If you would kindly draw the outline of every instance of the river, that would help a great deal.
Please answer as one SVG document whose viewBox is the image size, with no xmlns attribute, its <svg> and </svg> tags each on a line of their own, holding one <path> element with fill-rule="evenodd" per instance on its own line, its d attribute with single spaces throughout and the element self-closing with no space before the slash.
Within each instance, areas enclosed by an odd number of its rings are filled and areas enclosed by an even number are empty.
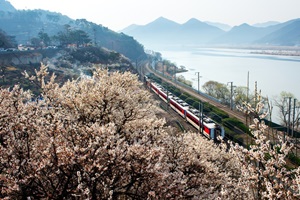
<svg viewBox="0 0 300 200">
<path fill-rule="evenodd" d="M 300 56 L 284 56 L 276 55 L 254 54 L 255 50 L 239 49 L 203 48 L 190 48 L 190 49 L 159 51 L 161 53 L 163 58 L 175 63 L 178 66 L 185 66 L 188 71 L 182 74 L 185 78 L 193 82 L 193 86 L 196 90 L 198 87 L 198 77 L 195 72 L 200 72 L 200 91 L 202 85 L 206 82 L 212 80 L 226 84 L 232 81 L 234 86 L 247 86 L 248 74 L 249 72 L 249 85 L 250 93 L 254 91 L 256 82 L 259 90 L 261 90 L 263 96 L 268 96 L 272 101 L 283 91 L 291 92 L 296 98 L 300 100 Z M 278 117 L 274 119 L 278 122 Z"/>
</svg>

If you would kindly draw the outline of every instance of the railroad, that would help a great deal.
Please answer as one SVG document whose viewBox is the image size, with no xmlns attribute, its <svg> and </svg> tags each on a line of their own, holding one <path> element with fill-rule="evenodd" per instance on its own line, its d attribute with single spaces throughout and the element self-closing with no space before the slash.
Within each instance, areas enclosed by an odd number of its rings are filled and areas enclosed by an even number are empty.
<svg viewBox="0 0 300 200">
<path fill-rule="evenodd" d="M 223 139 L 225 136 L 225 132 L 223 127 L 214 121 L 210 118 L 204 115 L 202 110 L 201 112 L 192 107 L 188 104 L 179 98 L 170 93 L 169 93 L 160 85 L 156 83 L 151 80 L 146 76 L 145 75 L 144 80 L 145 81 L 147 86 L 154 92 L 175 111 L 183 118 L 198 130 L 203 135 L 210 139 L 216 140 L 220 135 Z"/>
<path fill-rule="evenodd" d="M 147 73 L 154 73 L 155 75 L 156 76 L 160 78 L 165 82 L 174 86 L 178 88 L 182 91 L 187 93 L 203 102 L 206 102 L 214 106 L 227 113 L 230 117 L 234 117 L 246 124 L 247 120 L 245 114 L 241 112 L 233 110 L 232 110 L 228 107 L 212 99 L 198 93 L 190 88 L 186 86 L 186 87 L 173 81 L 158 73 L 150 67 L 149 68 L 149 63 L 146 63 L 145 67 L 141 71 L 141 76 L 143 76 Z"/>
<path fill-rule="evenodd" d="M 250 117 L 248 117 L 243 113 L 239 111 L 233 110 L 217 101 L 207 97 L 188 87 L 177 83 L 175 80 L 175 82 L 171 79 L 166 77 L 149 67 L 149 63 L 146 63 L 143 68 L 141 66 L 139 72 L 141 76 L 141 81 L 143 76 L 147 73 L 152 73 L 156 76 L 160 78 L 165 82 L 169 84 L 174 86 L 179 89 L 183 92 L 185 92 L 203 102 L 206 102 L 216 107 L 225 112 L 231 117 L 235 118 L 239 120 L 247 126 L 251 123 L 250 121 Z M 276 131 L 276 134 L 282 138 L 283 138 L 284 134 L 283 132 L 279 132 L 275 130 L 272 130 L 272 128 L 268 128 L 271 130 L 269 130 L 265 133 L 268 139 L 272 141 L 272 143 L 276 144 L 279 140 L 278 141 L 278 137 L 271 137 L 269 132 L 271 131 L 274 135 L 273 131 Z M 294 144 L 294 148 L 293 148 L 296 154 L 297 155 L 300 149 L 300 145 L 298 141 L 294 142 L 293 138 L 288 138 L 289 143 L 293 143 Z M 242 134 L 245 136 L 244 139 L 243 145 L 249 146 L 249 142 L 253 139 L 247 134 Z M 239 130 L 234 130 L 237 131 L 241 131 Z M 226 133 L 225 136 L 226 138 Z"/>
</svg>

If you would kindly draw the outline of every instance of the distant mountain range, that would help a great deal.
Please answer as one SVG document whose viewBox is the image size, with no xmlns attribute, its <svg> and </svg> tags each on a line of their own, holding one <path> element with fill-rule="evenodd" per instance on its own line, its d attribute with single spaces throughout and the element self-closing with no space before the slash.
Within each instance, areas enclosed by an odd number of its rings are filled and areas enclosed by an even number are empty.
<svg viewBox="0 0 300 200">
<path fill-rule="evenodd" d="M 208 22 L 203 22 L 197 19 L 193 18 L 182 24 L 180 24 L 165 18 L 161 17 L 148 24 L 144 25 L 132 25 L 122 30 L 126 34 L 134 37 L 148 48 L 155 48 L 179 46 L 220 45 L 235 45 L 233 46 L 242 45 L 268 45 L 291 46 L 300 46 L 300 19 L 291 20 L 283 23 L 275 22 L 269 22 L 251 25 L 245 23 L 238 26 L 231 27 L 225 24 Z"/>
<path fill-rule="evenodd" d="M 62 14 L 43 10 L 17 10 L 6 0 L 0 0 L 0 29 L 4 30 L 7 34 L 15 37 L 18 43 L 24 43 L 32 38 L 37 36 L 40 31 L 43 31 L 51 36 L 57 34 L 58 32 L 66 30 L 66 25 L 85 31 L 96 44 L 121 53 L 133 60 L 140 58 L 145 56 L 143 46 L 148 49 L 157 50 L 157 49 L 190 46 L 242 46 L 259 45 L 263 46 L 267 45 L 286 46 L 300 46 L 300 19 L 295 19 L 282 23 L 273 21 L 251 25 L 245 23 L 234 27 L 225 24 L 214 22 L 204 22 L 197 19 L 193 18 L 182 24 L 177 23 L 168 19 L 161 17 L 145 25 L 132 25 L 124 29 L 119 33 L 112 31 L 106 27 L 92 23 L 84 19 L 80 19 L 74 20 Z"/>
<path fill-rule="evenodd" d="M 274 21 L 267 21 L 269 22 L 259 23 L 254 24 L 251 26 L 258 27 L 266 27 L 275 25 L 280 24 L 280 22 Z"/>
<path fill-rule="evenodd" d="M 204 23 L 208 23 L 206 24 L 211 25 L 221 29 L 221 30 L 228 31 L 232 28 L 231 26 L 226 24 L 215 22 L 204 21 L 206 22 Z"/>
</svg>

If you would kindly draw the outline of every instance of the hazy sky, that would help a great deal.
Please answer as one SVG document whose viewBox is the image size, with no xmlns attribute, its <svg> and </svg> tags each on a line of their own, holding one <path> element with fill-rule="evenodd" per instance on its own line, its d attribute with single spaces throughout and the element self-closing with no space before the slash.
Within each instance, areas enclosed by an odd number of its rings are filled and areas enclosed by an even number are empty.
<svg viewBox="0 0 300 200">
<path fill-rule="evenodd" d="M 284 22 L 291 19 L 300 18 L 300 0 L 151 0 L 153 1 L 145 0 L 7 0 L 17 9 L 40 9 L 59 12 L 74 19 L 80 19 L 84 18 L 97 24 L 101 24 L 113 30 L 118 31 L 132 24 L 145 25 L 161 16 L 182 24 L 191 18 L 196 18 L 202 21 L 220 22 L 228 24 L 232 26 L 247 23 L 251 24 L 269 21 L 275 21 Z"/>
</svg>

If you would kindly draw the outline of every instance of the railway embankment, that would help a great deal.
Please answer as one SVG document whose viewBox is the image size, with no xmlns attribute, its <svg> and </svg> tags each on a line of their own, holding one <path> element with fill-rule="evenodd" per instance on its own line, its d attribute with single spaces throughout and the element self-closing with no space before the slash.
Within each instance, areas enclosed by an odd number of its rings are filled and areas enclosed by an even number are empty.
<svg viewBox="0 0 300 200">
<path fill-rule="evenodd" d="M 214 116 L 212 116 L 213 118 L 225 127 L 225 137 L 246 147 L 254 143 L 253 137 L 248 128 L 253 119 L 241 112 L 236 110 L 232 110 L 228 107 L 213 99 L 204 94 L 200 93 L 197 91 L 191 88 L 173 80 L 173 79 L 162 74 L 149 67 L 149 63 L 148 62 L 140 72 L 142 76 L 147 73 L 153 73 L 156 77 L 162 81 L 164 86 L 176 88 L 184 96 L 188 96 L 188 98 L 205 103 L 206 110 L 211 110 Z M 267 139 L 271 141 L 274 144 L 278 143 L 279 139 L 278 136 L 284 137 L 284 132 L 274 129 L 270 127 L 267 131 L 266 134 Z M 289 155 L 289 160 L 295 165 L 300 165 L 300 160 L 297 155 L 300 150 L 299 144 L 295 143 L 293 151 Z M 222 116 L 225 112 L 226 114 Z M 218 112 L 221 111 L 221 114 Z"/>
<path fill-rule="evenodd" d="M 184 100 L 192 106 L 197 109 L 200 101 L 204 106 L 204 113 L 221 125 L 224 126 L 226 134 L 226 138 L 234 141 L 244 146 L 249 146 L 253 141 L 247 125 L 245 125 L 246 117 L 240 112 L 232 110 L 226 106 L 222 104 L 216 100 L 202 93 L 198 93 L 197 91 L 190 88 L 181 83 L 173 81 L 171 78 L 150 68 L 148 64 L 146 64 L 144 70 L 141 74 L 149 73 L 155 75 L 156 81 L 163 85 L 170 92 L 175 94 L 179 97 Z"/>
</svg>

